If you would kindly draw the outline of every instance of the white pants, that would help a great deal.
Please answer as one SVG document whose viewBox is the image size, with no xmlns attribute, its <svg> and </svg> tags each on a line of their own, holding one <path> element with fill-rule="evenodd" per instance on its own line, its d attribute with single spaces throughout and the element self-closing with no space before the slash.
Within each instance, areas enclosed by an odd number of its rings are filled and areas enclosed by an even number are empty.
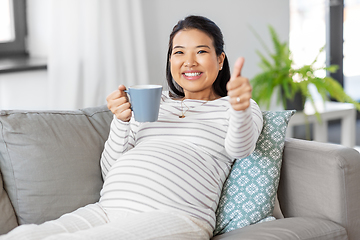
<svg viewBox="0 0 360 240">
<path fill-rule="evenodd" d="M 6 235 L 0 236 L 0 240 L 35 240 L 44 239 L 49 240 L 74 239 L 100 239 L 113 240 L 117 239 L 136 240 L 165 239 L 170 240 L 199 239 L 209 239 L 212 234 L 210 227 L 200 220 L 191 217 L 160 211 L 156 211 L 137 214 L 130 213 L 123 211 L 112 212 L 107 214 L 102 208 L 99 203 L 88 205 L 73 212 L 65 215 L 56 220 L 46 222 L 40 225 L 31 224 L 19 226 Z"/>
</svg>

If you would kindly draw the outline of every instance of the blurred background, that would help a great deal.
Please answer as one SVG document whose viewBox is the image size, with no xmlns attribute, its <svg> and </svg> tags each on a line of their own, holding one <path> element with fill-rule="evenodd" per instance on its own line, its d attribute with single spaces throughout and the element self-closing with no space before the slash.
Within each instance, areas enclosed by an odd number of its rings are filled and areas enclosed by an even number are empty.
<svg viewBox="0 0 360 240">
<path fill-rule="evenodd" d="M 0 10 L 5 12 L 7 4 L 11 9 L 11 2 L 24 1 L 27 27 L 26 49 L 31 57 L 37 59 L 45 58 L 47 69 L 4 73 L 0 74 L 0 109 L 73 109 L 100 105 L 105 103 L 106 96 L 121 84 L 128 86 L 140 83 L 166 84 L 165 76 L 166 58 L 169 36 L 174 25 L 181 19 L 191 14 L 203 15 L 214 21 L 223 31 L 226 53 L 232 66 L 237 57 L 244 56 L 246 60 L 243 75 L 250 78 L 257 73 L 259 59 L 255 53 L 256 49 L 262 49 L 260 42 L 251 31 L 251 27 L 259 33 L 265 43 L 272 45 L 268 30 L 268 24 L 274 26 L 282 40 L 289 40 L 289 0 L 258 0 L 252 1 L 232 0 L 125 0 L 1 0 Z M 6 18 L 6 13 L 0 13 L 1 18 Z M 1 24 L 5 25 L 6 19 L 0 19 Z"/>
<path fill-rule="evenodd" d="M 225 41 L 225 50 L 231 66 L 240 55 L 246 58 L 242 74 L 250 79 L 262 70 L 258 65 L 260 61 L 257 51 L 265 52 L 262 42 L 271 49 L 272 43 L 268 29 L 269 24 L 275 29 L 281 40 L 289 42 L 295 65 L 309 64 L 326 43 L 326 50 L 319 57 L 319 64 L 340 64 L 340 70 L 335 77 L 343 86 L 346 92 L 356 100 L 360 101 L 360 71 L 358 58 L 360 54 L 360 0 L 255 0 L 251 1 L 239 0 L 104 0 L 0 0 L 0 110 L 7 109 L 74 109 L 101 105 L 106 103 L 106 96 L 121 84 L 128 86 L 141 83 L 161 84 L 166 87 L 165 73 L 166 59 L 169 35 L 177 21 L 191 14 L 202 15 L 212 19 L 222 30 Z M 260 36 L 261 41 L 256 37 L 252 29 Z"/>
</svg>

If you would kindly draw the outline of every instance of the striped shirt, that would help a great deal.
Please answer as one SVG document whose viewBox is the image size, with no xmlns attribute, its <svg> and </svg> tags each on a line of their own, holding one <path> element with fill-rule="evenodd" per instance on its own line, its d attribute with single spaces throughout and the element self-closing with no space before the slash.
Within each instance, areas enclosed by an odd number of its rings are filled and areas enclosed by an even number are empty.
<svg viewBox="0 0 360 240">
<path fill-rule="evenodd" d="M 109 137 L 105 144 L 101 159 L 101 167 L 104 180 L 104 184 L 101 193 L 100 203 L 107 211 L 116 210 L 124 210 L 134 212 L 144 212 L 158 210 L 187 214 L 205 221 L 214 229 L 215 223 L 215 213 L 223 184 L 229 173 L 234 159 L 246 157 L 254 150 L 257 139 L 261 131 L 263 124 L 262 114 L 257 104 L 251 99 L 251 106 L 244 111 L 234 111 L 226 96 L 212 101 L 186 99 L 182 101 L 171 99 L 166 91 L 162 94 L 158 122 L 137 123 L 133 118 L 128 122 L 123 122 L 114 116 L 110 129 Z M 185 118 L 178 118 L 185 112 Z"/>
</svg>

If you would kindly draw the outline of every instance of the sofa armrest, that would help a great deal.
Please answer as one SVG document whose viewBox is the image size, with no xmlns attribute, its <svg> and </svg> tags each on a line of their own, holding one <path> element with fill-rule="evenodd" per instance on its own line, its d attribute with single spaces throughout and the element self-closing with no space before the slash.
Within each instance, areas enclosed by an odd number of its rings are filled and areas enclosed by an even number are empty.
<svg viewBox="0 0 360 240">
<path fill-rule="evenodd" d="M 323 143 L 294 139 L 287 139 L 285 143 L 282 167 L 278 193 L 279 200 L 282 212 L 285 217 L 315 217 L 330 220 L 339 224 L 346 228 L 350 239 L 360 239 L 360 154 L 354 149 L 335 144 Z"/>
</svg>

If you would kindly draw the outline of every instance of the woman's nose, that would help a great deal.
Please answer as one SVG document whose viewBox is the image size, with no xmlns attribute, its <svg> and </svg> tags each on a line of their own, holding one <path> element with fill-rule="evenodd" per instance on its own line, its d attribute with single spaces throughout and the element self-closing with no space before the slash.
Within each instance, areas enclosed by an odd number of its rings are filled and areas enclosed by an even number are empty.
<svg viewBox="0 0 360 240">
<path fill-rule="evenodd" d="M 184 65 L 186 67 L 191 67 L 196 66 L 197 62 L 196 64 L 196 60 L 194 56 L 193 55 L 189 55 L 186 59 Z"/>
</svg>

